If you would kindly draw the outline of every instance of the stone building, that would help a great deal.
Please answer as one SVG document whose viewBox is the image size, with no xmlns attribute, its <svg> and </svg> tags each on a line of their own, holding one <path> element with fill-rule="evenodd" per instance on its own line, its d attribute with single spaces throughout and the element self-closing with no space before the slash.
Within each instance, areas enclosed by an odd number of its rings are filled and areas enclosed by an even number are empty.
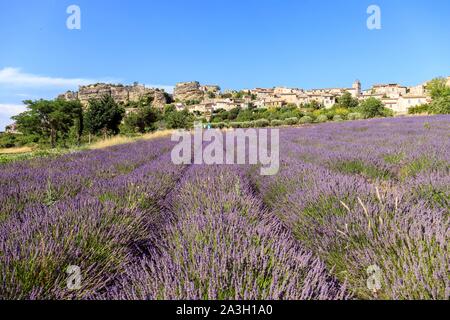
<svg viewBox="0 0 450 320">
<path fill-rule="evenodd" d="M 263 99 L 275 96 L 274 89 L 260 88 L 256 88 L 249 91 L 253 95 L 255 95 L 257 99 Z"/>
<path fill-rule="evenodd" d="M 377 84 L 372 87 L 372 94 L 380 94 L 386 97 L 391 98 L 398 98 L 403 95 L 407 94 L 407 87 L 401 86 L 398 84 Z"/>
<path fill-rule="evenodd" d="M 399 114 L 404 114 L 408 113 L 408 110 L 413 107 L 431 102 L 431 98 L 427 96 L 423 95 L 405 95 L 400 97 L 399 97 L 396 108 L 392 110 Z"/>
<path fill-rule="evenodd" d="M 426 95 L 426 84 L 419 84 L 421 85 L 413 86 L 408 88 L 408 94 L 414 95 L 418 95 L 422 96 Z"/>
</svg>

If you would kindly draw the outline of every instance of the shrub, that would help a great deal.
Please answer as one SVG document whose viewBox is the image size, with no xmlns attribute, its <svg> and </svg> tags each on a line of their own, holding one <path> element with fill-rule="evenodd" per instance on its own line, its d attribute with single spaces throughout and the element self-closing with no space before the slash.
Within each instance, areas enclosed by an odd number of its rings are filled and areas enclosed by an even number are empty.
<svg viewBox="0 0 450 320">
<path fill-rule="evenodd" d="M 344 120 L 343 117 L 339 115 L 336 115 L 333 117 L 333 121 L 340 122 L 338 121 L 343 121 Z"/>
<path fill-rule="evenodd" d="M 276 126 L 281 126 L 283 125 L 285 121 L 281 120 L 272 120 L 271 122 L 271 126 L 278 127 Z"/>
<path fill-rule="evenodd" d="M 230 124 L 231 128 L 242 128 L 243 126 L 242 127 L 243 123 L 241 122 L 231 122 Z"/>
<path fill-rule="evenodd" d="M 326 109 L 318 109 L 320 110 L 316 110 L 311 113 L 316 117 L 320 116 L 321 115 L 325 115 L 327 111 Z"/>
<path fill-rule="evenodd" d="M 243 122 L 242 121 L 241 128 L 250 128 L 255 127 L 255 122 L 257 121 L 245 121 L 247 122 Z"/>
<path fill-rule="evenodd" d="M 393 117 L 394 115 L 393 109 L 392 111 L 391 109 L 384 107 L 386 108 L 383 108 L 382 112 L 382 116 L 387 117 Z"/>
<path fill-rule="evenodd" d="M 299 123 L 299 119 L 296 117 L 290 117 L 292 118 L 288 118 L 284 120 L 284 121 L 286 125 L 295 125 Z"/>
<path fill-rule="evenodd" d="M 319 115 L 316 119 L 316 121 L 320 123 L 327 122 L 328 120 L 328 119 L 327 115 L 321 114 L 323 115 Z"/>
<path fill-rule="evenodd" d="M 342 117 L 343 118 L 348 117 L 346 116 L 350 113 L 348 109 L 344 108 L 336 108 L 334 111 L 335 115 L 338 115 Z"/>
<path fill-rule="evenodd" d="M 211 126 L 213 129 L 222 129 L 226 127 L 226 123 L 222 122 L 217 122 L 219 123 L 212 123 Z"/>
<path fill-rule="evenodd" d="M 266 119 L 257 119 L 259 120 L 255 120 L 254 123 L 255 127 L 266 127 L 270 125 L 270 122 Z"/>
<path fill-rule="evenodd" d="M 430 108 L 429 104 L 423 104 L 413 107 L 409 108 L 408 113 L 411 114 L 424 114 L 429 113 L 429 108 Z"/>
<path fill-rule="evenodd" d="M 313 122 L 313 118 L 310 116 L 305 116 L 301 118 L 299 122 L 300 124 L 304 124 L 311 123 Z"/>
<path fill-rule="evenodd" d="M 0 134 L 0 148 L 11 148 L 17 146 L 18 146 L 17 135 L 6 133 L 8 134 Z"/>
<path fill-rule="evenodd" d="M 364 119 L 364 116 L 360 113 L 349 113 L 347 117 L 350 120 L 359 120 Z"/>
</svg>

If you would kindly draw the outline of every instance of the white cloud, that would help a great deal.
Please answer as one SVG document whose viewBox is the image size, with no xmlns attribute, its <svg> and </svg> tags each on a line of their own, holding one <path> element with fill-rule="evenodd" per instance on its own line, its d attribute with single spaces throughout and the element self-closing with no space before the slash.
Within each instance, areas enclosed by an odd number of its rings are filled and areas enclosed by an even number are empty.
<svg viewBox="0 0 450 320">
<path fill-rule="evenodd" d="M 22 104 L 0 104 L 0 115 L 5 116 L 9 116 L 9 117 L 20 114 L 26 110 L 26 106 Z"/>
<path fill-rule="evenodd" d="M 97 79 L 75 78 L 70 78 L 52 77 L 32 74 L 23 72 L 20 68 L 6 67 L 0 70 L 0 87 L 1 85 L 19 88 L 49 88 L 51 87 L 68 89 L 71 88 L 75 89 L 81 85 L 87 85 L 100 82 L 111 83 L 117 83 L 121 81 L 117 79 Z M 149 84 L 144 86 L 148 88 L 157 88 L 164 89 L 167 93 L 172 93 L 174 89 L 174 86 Z M 21 93 L 16 96 L 26 96 Z"/>
<path fill-rule="evenodd" d="M 51 77 L 31 74 L 22 72 L 20 68 L 4 67 L 6 68 L 0 69 L 0 85 L 3 85 L 15 87 L 35 87 L 39 88 L 46 87 L 74 88 L 80 85 L 85 85 L 95 83 L 100 81 L 94 79 L 72 78 L 67 78 Z"/>
<path fill-rule="evenodd" d="M 31 95 L 30 94 L 22 93 L 17 93 L 15 96 L 23 98 L 29 98 Z"/>
</svg>

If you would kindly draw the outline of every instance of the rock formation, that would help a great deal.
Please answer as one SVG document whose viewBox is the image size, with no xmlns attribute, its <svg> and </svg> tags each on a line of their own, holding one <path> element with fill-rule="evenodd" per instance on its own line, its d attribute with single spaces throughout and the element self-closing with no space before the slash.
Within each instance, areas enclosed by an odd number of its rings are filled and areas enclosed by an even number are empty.
<svg viewBox="0 0 450 320">
<path fill-rule="evenodd" d="M 78 99 L 84 106 L 88 105 L 90 99 L 98 99 L 105 95 L 109 95 L 118 103 L 126 105 L 130 102 L 138 102 L 142 97 L 147 96 L 151 97 L 153 101 L 153 107 L 162 108 L 167 104 L 171 102 L 170 96 L 160 89 L 147 88 L 143 85 L 135 84 L 131 86 L 126 86 L 119 84 L 118 85 L 112 84 L 100 83 L 86 86 L 80 86 L 78 92 L 68 91 L 65 93 L 58 96 L 59 99 L 72 100 Z"/>
<path fill-rule="evenodd" d="M 199 101 L 203 100 L 204 96 L 204 91 L 202 91 L 199 82 L 195 81 L 193 82 L 188 82 L 178 83 L 175 88 L 174 90 L 174 94 L 173 96 L 176 102 L 177 101 L 182 102 L 195 100 Z"/>
</svg>

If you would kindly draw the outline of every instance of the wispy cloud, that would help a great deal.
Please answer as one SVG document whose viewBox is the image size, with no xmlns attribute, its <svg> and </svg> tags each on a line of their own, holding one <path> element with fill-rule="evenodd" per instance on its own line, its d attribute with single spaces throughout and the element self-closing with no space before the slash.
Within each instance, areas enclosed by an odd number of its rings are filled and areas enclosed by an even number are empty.
<svg viewBox="0 0 450 320">
<path fill-rule="evenodd" d="M 115 81 L 112 79 L 100 80 L 96 79 L 74 78 L 70 78 L 52 77 L 32 74 L 23 72 L 20 68 L 4 67 L 6 68 L 0 69 L 0 85 L 4 85 L 14 87 L 31 87 L 38 88 L 49 87 L 68 88 L 72 88 L 76 87 L 80 85 L 85 85 L 95 83 L 101 81 Z"/>
<path fill-rule="evenodd" d="M 80 78 L 73 78 L 53 77 L 28 73 L 24 72 L 20 68 L 6 67 L 0 70 L 0 85 L 18 88 L 61 88 L 63 89 L 76 88 L 81 85 L 87 85 L 100 82 L 111 83 L 117 83 L 121 80 L 109 78 L 100 79 Z M 152 88 L 158 88 L 163 89 L 167 92 L 172 93 L 175 86 L 153 84 L 149 84 L 145 87 Z M 26 96 L 21 94 L 20 96 Z"/>
<path fill-rule="evenodd" d="M 22 104 L 0 104 L 0 115 L 2 116 L 6 116 L 10 117 L 21 113 L 25 111 L 26 110 L 26 106 Z"/>
</svg>

